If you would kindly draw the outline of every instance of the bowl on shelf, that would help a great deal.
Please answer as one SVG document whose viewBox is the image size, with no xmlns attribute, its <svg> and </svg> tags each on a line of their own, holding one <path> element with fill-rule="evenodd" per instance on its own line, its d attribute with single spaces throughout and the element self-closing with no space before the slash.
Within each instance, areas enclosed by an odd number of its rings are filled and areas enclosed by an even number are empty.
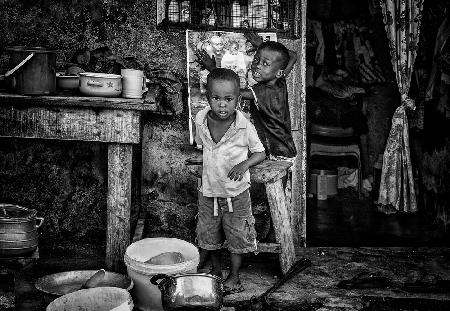
<svg viewBox="0 0 450 311">
<path fill-rule="evenodd" d="M 57 74 L 56 76 L 56 80 L 57 88 L 63 90 L 75 90 L 79 88 L 80 83 L 79 76 L 77 75 L 71 75 Z"/>
</svg>

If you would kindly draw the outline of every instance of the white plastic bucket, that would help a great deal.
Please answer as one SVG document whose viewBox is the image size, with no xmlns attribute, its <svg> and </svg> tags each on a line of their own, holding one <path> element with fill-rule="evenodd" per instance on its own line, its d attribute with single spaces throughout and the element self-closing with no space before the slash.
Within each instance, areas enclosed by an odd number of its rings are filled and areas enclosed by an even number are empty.
<svg viewBox="0 0 450 311">
<path fill-rule="evenodd" d="M 54 300 L 47 306 L 46 311 L 70 311 L 74 310 L 95 311 L 132 311 L 134 306 L 130 293 L 126 290 L 115 287 L 98 287 L 95 288 L 79 290 L 69 294 L 64 295 Z"/>
<path fill-rule="evenodd" d="M 134 287 L 132 292 L 136 308 L 146 311 L 163 311 L 161 300 L 161 293 L 157 286 L 151 284 L 150 279 L 153 275 L 162 274 L 174 275 L 184 273 L 196 273 L 199 260 L 199 253 L 196 246 L 186 241 L 174 238 L 146 238 L 130 245 L 127 249 L 124 256 L 124 261 L 127 267 L 127 271 L 134 283 Z M 182 254 L 185 261 L 176 264 L 168 265 L 157 265 L 146 263 L 150 258 L 166 252 L 178 252 Z"/>
</svg>

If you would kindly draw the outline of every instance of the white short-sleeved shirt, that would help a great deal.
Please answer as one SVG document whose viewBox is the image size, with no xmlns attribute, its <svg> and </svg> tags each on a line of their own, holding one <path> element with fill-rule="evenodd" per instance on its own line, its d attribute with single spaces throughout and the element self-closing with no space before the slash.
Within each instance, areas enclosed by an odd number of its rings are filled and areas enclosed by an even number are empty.
<svg viewBox="0 0 450 311">
<path fill-rule="evenodd" d="M 246 171 L 241 181 L 236 181 L 232 180 L 227 176 L 230 170 L 236 165 L 244 161 L 248 158 L 248 150 L 252 153 L 260 152 L 264 152 L 264 148 L 258 137 L 255 127 L 240 111 L 236 110 L 236 118 L 219 142 L 215 143 L 212 139 L 207 124 L 207 113 L 211 110 L 209 106 L 197 113 L 195 122 L 196 128 L 195 142 L 203 146 L 203 158 L 202 185 L 200 190 L 204 196 L 209 197 L 224 197 L 222 198 L 234 197 L 241 193 L 250 187 L 250 172 Z"/>
</svg>

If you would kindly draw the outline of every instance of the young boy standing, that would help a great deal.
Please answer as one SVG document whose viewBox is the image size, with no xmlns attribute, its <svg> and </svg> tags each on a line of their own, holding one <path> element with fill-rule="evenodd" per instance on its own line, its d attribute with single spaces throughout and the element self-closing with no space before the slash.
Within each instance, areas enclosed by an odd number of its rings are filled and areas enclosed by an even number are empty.
<svg viewBox="0 0 450 311">
<path fill-rule="evenodd" d="M 203 146 L 203 161 L 202 182 L 199 195 L 199 213 L 197 227 L 197 238 L 200 249 L 209 251 L 212 265 L 211 274 L 222 277 L 222 264 L 221 251 L 225 238 L 228 242 L 228 248 L 231 254 L 231 267 L 230 272 L 224 283 L 224 289 L 226 293 L 235 293 L 243 290 L 239 275 L 242 258 L 242 254 L 256 251 L 256 235 L 249 191 L 250 183 L 250 177 L 249 168 L 263 161 L 265 157 L 264 148 L 258 136 L 254 127 L 236 107 L 241 99 L 239 92 L 239 78 L 235 72 L 229 69 L 219 68 L 211 71 L 207 78 L 207 96 L 210 107 L 206 107 L 196 115 L 196 142 Z M 251 156 L 247 157 L 250 150 Z"/>
</svg>

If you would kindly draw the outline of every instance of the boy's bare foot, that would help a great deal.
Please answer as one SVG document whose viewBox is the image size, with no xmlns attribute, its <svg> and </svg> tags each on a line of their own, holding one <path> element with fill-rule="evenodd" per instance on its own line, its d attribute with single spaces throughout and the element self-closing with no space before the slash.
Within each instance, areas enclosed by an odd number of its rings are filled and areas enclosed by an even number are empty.
<svg viewBox="0 0 450 311">
<path fill-rule="evenodd" d="M 230 274 L 225 281 L 223 285 L 224 285 L 224 295 L 228 295 L 242 292 L 243 290 L 244 292 L 244 288 L 240 280 L 239 275 L 234 275 Z"/>
</svg>

